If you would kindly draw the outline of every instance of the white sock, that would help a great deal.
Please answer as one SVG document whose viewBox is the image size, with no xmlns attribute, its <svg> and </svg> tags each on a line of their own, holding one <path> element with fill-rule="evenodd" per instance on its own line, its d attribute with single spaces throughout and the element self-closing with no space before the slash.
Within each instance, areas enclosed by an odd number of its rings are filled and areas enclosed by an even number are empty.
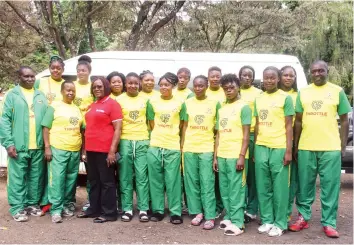
<svg viewBox="0 0 354 245">
<path fill-rule="evenodd" d="M 145 211 L 140 211 L 139 214 L 145 214 L 146 216 L 147 212 Z"/>
</svg>

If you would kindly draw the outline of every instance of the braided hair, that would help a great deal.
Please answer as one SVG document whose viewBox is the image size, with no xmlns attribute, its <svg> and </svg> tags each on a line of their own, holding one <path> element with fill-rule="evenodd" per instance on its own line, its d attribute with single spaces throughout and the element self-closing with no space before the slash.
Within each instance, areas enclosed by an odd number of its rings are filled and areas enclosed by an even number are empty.
<svg viewBox="0 0 354 245">
<path fill-rule="evenodd" d="M 59 62 L 63 69 L 65 66 L 65 64 L 63 60 L 60 56 L 56 55 L 54 55 L 50 57 L 49 67 L 55 62 Z"/>
<path fill-rule="evenodd" d="M 168 72 L 164 74 L 159 80 L 158 84 L 160 84 L 160 82 L 164 79 L 173 85 L 174 88 L 177 85 L 178 81 L 178 77 L 174 74 L 170 72 Z"/>
</svg>

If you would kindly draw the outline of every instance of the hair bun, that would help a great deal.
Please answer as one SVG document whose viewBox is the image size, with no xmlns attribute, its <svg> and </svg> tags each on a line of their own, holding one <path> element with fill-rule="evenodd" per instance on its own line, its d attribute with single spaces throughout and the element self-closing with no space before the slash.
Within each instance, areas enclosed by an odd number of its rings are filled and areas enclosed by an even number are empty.
<svg viewBox="0 0 354 245">
<path fill-rule="evenodd" d="M 82 61 L 89 62 L 87 63 L 91 64 L 92 60 L 88 55 L 81 55 L 83 56 L 79 57 L 78 62 Z"/>
</svg>

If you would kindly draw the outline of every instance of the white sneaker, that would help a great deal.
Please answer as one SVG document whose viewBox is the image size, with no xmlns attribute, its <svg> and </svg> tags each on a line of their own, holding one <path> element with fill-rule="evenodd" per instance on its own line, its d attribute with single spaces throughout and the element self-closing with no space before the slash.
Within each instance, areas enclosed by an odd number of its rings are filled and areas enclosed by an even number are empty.
<svg viewBox="0 0 354 245">
<path fill-rule="evenodd" d="M 13 216 L 13 219 L 18 222 L 24 222 L 28 221 L 28 217 L 27 212 L 23 210 L 24 211 L 21 211 L 17 213 Z"/>
<path fill-rule="evenodd" d="M 269 232 L 273 227 L 275 225 L 271 224 L 265 224 L 261 225 L 258 229 L 258 233 L 262 234 L 263 233 L 269 233 Z"/>
<path fill-rule="evenodd" d="M 271 237 L 281 236 L 281 235 L 285 232 L 278 227 L 276 226 L 272 226 L 274 227 L 269 231 L 268 235 Z"/>
<path fill-rule="evenodd" d="M 62 223 L 62 218 L 60 214 L 53 214 L 52 217 L 52 222 L 55 223 Z"/>
<path fill-rule="evenodd" d="M 245 215 L 249 217 L 251 220 L 255 220 L 257 217 L 257 215 L 253 215 L 248 213 L 245 211 Z"/>
</svg>

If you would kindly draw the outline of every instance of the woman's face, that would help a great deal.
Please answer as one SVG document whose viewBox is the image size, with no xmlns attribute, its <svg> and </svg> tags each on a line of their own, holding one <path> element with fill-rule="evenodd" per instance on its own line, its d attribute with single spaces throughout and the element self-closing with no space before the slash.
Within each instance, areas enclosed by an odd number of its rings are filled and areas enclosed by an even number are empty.
<svg viewBox="0 0 354 245">
<path fill-rule="evenodd" d="M 146 93 L 151 93 L 154 88 L 155 84 L 154 77 L 153 75 L 148 73 L 149 74 L 146 74 L 143 78 L 141 82 L 142 87 L 142 91 Z"/>
<path fill-rule="evenodd" d="M 252 70 L 247 68 L 246 68 L 242 70 L 240 78 L 240 84 L 243 89 L 247 89 L 251 87 L 254 75 Z"/>
<path fill-rule="evenodd" d="M 235 83 L 237 82 L 230 82 L 226 84 L 222 87 L 224 91 L 225 95 L 228 100 L 233 100 L 238 97 L 239 92 L 239 88 L 237 84 Z"/>
<path fill-rule="evenodd" d="M 272 70 L 267 70 L 263 72 L 263 81 L 264 87 L 267 92 L 273 92 L 277 90 L 277 85 L 279 81 L 278 73 L 276 71 Z"/>
<path fill-rule="evenodd" d="M 178 89 L 182 90 L 186 88 L 190 80 L 190 75 L 185 72 L 181 72 L 177 74 L 178 78 L 178 85 L 177 83 Z"/>
<path fill-rule="evenodd" d="M 63 101 L 67 103 L 71 104 L 75 98 L 76 94 L 76 89 L 74 84 L 72 83 L 65 83 L 64 86 L 63 91 L 62 89 L 61 93 L 63 97 Z"/>
<path fill-rule="evenodd" d="M 62 75 L 64 71 L 64 69 L 62 65 L 59 61 L 55 61 L 51 63 L 49 67 L 50 72 L 51 76 L 54 80 L 59 81 L 62 79 Z"/>
<path fill-rule="evenodd" d="M 160 92 L 163 97 L 168 97 L 172 96 L 172 93 L 173 85 L 165 79 L 162 79 L 159 84 L 160 88 Z"/>
<path fill-rule="evenodd" d="M 103 82 L 99 79 L 95 81 L 94 82 L 92 86 L 94 97 L 98 99 L 102 99 L 104 96 L 104 87 Z"/>
<path fill-rule="evenodd" d="M 201 98 L 205 97 L 206 91 L 208 87 L 208 82 L 201 78 L 196 78 L 198 79 L 194 79 L 193 84 L 193 88 L 196 98 Z"/>
<path fill-rule="evenodd" d="M 86 81 L 84 82 L 88 81 L 90 73 L 89 68 L 88 69 L 87 65 L 81 64 L 77 66 L 77 77 L 79 81 Z"/>
<path fill-rule="evenodd" d="M 220 85 L 221 72 L 214 70 L 213 70 L 209 72 L 208 75 L 209 86 L 212 88 L 217 89 L 221 86 Z"/>
<path fill-rule="evenodd" d="M 130 76 L 126 78 L 126 91 L 129 96 L 135 96 L 139 93 L 139 89 L 140 79 L 137 79 L 139 78 L 132 76 Z"/>
<path fill-rule="evenodd" d="M 111 78 L 110 83 L 111 90 L 113 94 L 121 94 L 123 91 L 123 83 L 122 79 L 118 76 L 115 76 Z"/>
<path fill-rule="evenodd" d="M 284 87 L 288 89 L 291 89 L 295 81 L 296 77 L 294 70 L 291 68 L 286 68 L 282 73 L 281 79 L 281 83 L 283 86 Z"/>
</svg>

